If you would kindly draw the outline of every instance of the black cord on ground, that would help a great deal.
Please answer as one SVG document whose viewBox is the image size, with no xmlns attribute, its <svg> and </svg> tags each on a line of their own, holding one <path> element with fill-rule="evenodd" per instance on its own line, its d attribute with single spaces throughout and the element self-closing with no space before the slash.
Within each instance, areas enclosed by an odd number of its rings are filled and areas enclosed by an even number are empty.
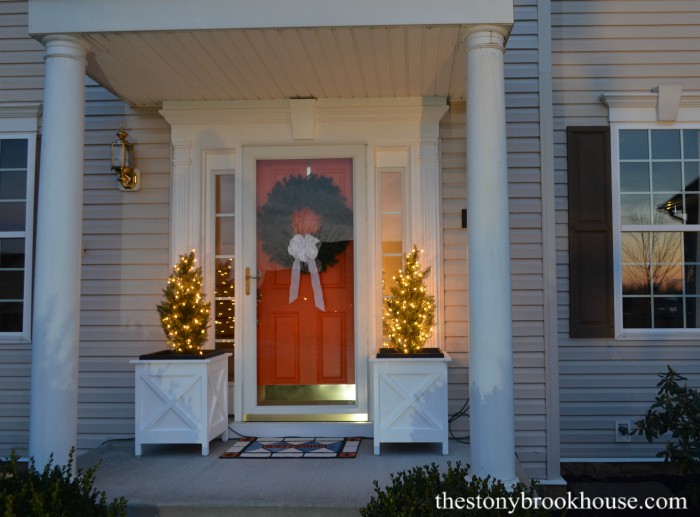
<svg viewBox="0 0 700 517">
<path fill-rule="evenodd" d="M 468 409 L 469 411 L 469 399 L 467 398 L 465 402 L 461 408 L 456 412 L 448 417 L 448 425 L 449 433 L 452 439 L 460 443 L 469 444 L 470 442 L 470 436 L 468 435 L 461 437 L 456 437 L 452 429 L 452 423 L 458 419 L 462 417 L 469 417 Z"/>
<path fill-rule="evenodd" d="M 238 437 L 243 438 L 254 438 L 252 437 L 243 435 L 239 433 L 230 425 L 228 427 L 229 431 L 230 431 L 237 435 Z"/>
<path fill-rule="evenodd" d="M 100 444 L 100 447 L 106 444 L 111 442 L 128 441 L 134 441 L 135 437 L 131 436 L 133 437 L 125 438 L 115 438 L 106 440 Z"/>
</svg>

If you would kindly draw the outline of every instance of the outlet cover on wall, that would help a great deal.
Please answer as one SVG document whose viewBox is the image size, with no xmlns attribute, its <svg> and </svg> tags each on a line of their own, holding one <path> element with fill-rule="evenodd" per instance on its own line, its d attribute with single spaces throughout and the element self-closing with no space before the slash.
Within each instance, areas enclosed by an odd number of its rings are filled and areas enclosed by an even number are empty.
<svg viewBox="0 0 700 517">
<path fill-rule="evenodd" d="M 632 425 L 630 421 L 621 419 L 619 420 L 615 420 L 614 429 L 616 442 L 631 442 L 631 437 Z"/>
</svg>

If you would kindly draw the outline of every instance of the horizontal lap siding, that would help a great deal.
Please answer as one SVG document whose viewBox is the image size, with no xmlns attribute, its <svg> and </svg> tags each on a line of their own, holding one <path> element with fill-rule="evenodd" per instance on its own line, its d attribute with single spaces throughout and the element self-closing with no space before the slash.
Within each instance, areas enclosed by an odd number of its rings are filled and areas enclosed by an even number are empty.
<svg viewBox="0 0 700 517">
<path fill-rule="evenodd" d="M 16 2 L 0 2 L 0 105 L 11 105 L 17 103 L 37 103 L 42 101 L 43 93 L 43 48 L 41 44 L 27 36 L 27 4 L 23 1 Z M 0 457 L 7 456 L 13 448 L 21 455 L 26 455 L 28 450 L 30 384 L 31 360 L 31 345 L 24 343 L 12 343 L 2 342 L 0 346 Z"/>
<path fill-rule="evenodd" d="M 154 110 L 130 108 L 101 87 L 90 82 L 87 90 L 83 214 L 83 255 L 82 262 L 78 444 L 82 448 L 96 447 L 108 439 L 132 437 L 134 433 L 133 412 L 134 391 L 133 368 L 129 361 L 139 355 L 163 348 L 164 342 L 155 307 L 161 297 L 161 290 L 169 274 L 170 127 Z M 135 147 L 136 164 L 141 172 L 141 189 L 136 192 L 122 192 L 117 188 L 116 175 L 110 169 L 110 144 L 122 123 Z"/>
<path fill-rule="evenodd" d="M 516 443 L 518 458 L 531 478 L 546 477 L 545 463 L 546 459 L 543 284 L 540 182 L 537 42 L 536 27 L 537 12 L 535 0 L 515 1 L 516 22 L 506 47 L 505 60 L 509 180 L 509 200 L 512 267 Z M 468 230 L 461 228 L 461 209 L 466 208 L 466 116 L 464 103 L 453 102 L 441 124 L 442 164 L 443 271 L 445 328 L 445 346 L 453 359 L 449 371 L 449 413 L 453 414 L 462 407 L 468 394 L 468 309 L 467 248 Z M 469 422 L 467 418 L 460 418 L 451 426 L 456 436 L 468 435 Z"/>
<path fill-rule="evenodd" d="M 641 417 L 655 397 L 657 376 L 670 363 L 677 371 L 690 375 L 692 385 L 700 386 L 700 346 L 694 342 L 664 341 L 618 341 L 611 339 L 569 339 L 568 224 L 567 213 L 566 126 L 607 125 L 607 109 L 598 99 L 603 92 L 645 92 L 662 83 L 681 84 L 685 91 L 700 91 L 700 4 L 696 0 L 674 1 L 556 1 L 552 2 L 553 16 L 553 69 L 555 132 L 557 270 L 559 337 L 562 458 L 652 458 L 659 447 L 648 445 L 642 437 L 634 437 L 632 443 L 615 443 L 614 421 L 619 418 L 633 421 Z"/>
</svg>

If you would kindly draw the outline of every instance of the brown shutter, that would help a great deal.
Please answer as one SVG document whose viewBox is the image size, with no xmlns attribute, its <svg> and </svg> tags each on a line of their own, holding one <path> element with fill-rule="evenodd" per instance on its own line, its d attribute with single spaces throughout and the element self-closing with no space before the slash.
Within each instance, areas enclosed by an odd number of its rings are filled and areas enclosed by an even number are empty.
<svg viewBox="0 0 700 517">
<path fill-rule="evenodd" d="M 614 331 L 612 240 L 612 208 L 610 162 L 610 132 L 608 127 L 568 127 L 567 132 L 569 252 L 570 306 L 570 334 L 572 338 L 590 338 L 613 337 Z"/>
</svg>

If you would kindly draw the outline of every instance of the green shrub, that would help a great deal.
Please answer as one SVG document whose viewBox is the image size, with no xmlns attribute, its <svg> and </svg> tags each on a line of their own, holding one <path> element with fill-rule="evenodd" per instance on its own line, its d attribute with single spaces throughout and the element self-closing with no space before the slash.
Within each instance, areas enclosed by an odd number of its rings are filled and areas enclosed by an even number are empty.
<svg viewBox="0 0 700 517">
<path fill-rule="evenodd" d="M 643 434 L 649 443 L 670 431 L 672 439 L 667 441 L 665 449 L 657 453 L 657 457 L 664 457 L 665 461 L 669 461 L 677 465 L 683 473 L 700 473 L 700 395 L 697 390 L 688 388 L 687 383 L 681 386 L 678 382 L 688 380 L 674 371 L 671 367 L 667 365 L 668 371 L 664 374 L 659 374 L 661 380 L 657 385 L 659 390 L 654 403 L 650 407 L 643 419 L 636 422 L 632 434 Z"/>
<path fill-rule="evenodd" d="M 94 488 L 96 465 L 86 471 L 78 470 L 77 475 L 72 476 L 75 450 L 71 449 L 67 465 L 61 467 L 53 465 L 53 456 L 41 472 L 36 470 L 34 461 L 32 458 L 26 470 L 19 468 L 19 459 L 13 450 L 9 460 L 3 464 L 0 473 L 0 511 L 6 517 L 44 516 L 49 517 L 83 517 L 104 516 L 113 517 L 126 515 L 127 500 L 123 498 L 115 499 L 108 505 L 105 492 L 99 492 Z"/>
<path fill-rule="evenodd" d="M 479 496 L 483 502 L 484 498 L 504 498 L 503 502 L 513 498 L 520 501 L 523 493 L 528 498 L 535 498 L 534 483 L 528 487 L 522 483 L 518 483 L 510 492 L 502 482 L 486 478 L 470 477 L 468 471 L 470 466 L 462 467 L 460 461 L 453 467 L 449 461 L 447 471 L 441 474 L 438 467 L 435 463 L 391 475 L 391 485 L 380 490 L 378 482 L 374 481 L 375 494 L 367 505 L 359 510 L 362 516 L 369 517 L 396 517 L 461 515 L 478 516 L 500 516 L 504 515 L 527 516 L 550 516 L 549 512 L 542 509 L 525 509 L 518 505 L 512 513 L 507 513 L 513 508 L 510 506 L 480 510 L 467 508 L 466 500 L 476 501 Z M 443 492 L 452 499 L 463 498 L 462 509 L 446 509 L 443 503 L 444 499 L 440 501 L 442 508 L 438 508 L 436 497 L 440 498 Z"/>
</svg>

